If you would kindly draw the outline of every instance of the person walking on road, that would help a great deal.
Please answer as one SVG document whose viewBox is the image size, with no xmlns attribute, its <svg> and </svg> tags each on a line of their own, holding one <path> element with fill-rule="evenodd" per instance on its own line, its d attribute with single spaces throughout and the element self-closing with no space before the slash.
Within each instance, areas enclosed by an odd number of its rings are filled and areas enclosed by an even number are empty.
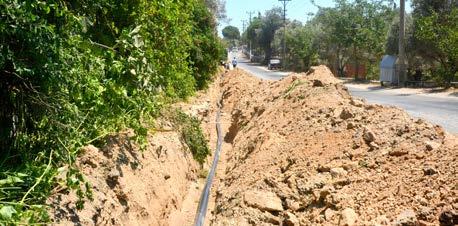
<svg viewBox="0 0 458 226">
<path fill-rule="evenodd" d="M 234 57 L 232 61 L 233 68 L 236 68 L 237 64 L 237 61 L 235 57 Z"/>
</svg>

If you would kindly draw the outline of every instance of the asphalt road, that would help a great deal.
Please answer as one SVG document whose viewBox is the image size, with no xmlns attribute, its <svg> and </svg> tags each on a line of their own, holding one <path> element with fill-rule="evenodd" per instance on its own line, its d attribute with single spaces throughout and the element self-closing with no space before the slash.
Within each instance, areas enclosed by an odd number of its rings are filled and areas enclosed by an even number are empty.
<svg viewBox="0 0 458 226">
<path fill-rule="evenodd" d="M 255 63 L 251 63 L 246 59 L 240 58 L 238 63 L 238 67 L 243 69 L 248 72 L 249 72 L 254 75 L 263 79 L 272 80 L 279 80 L 284 77 L 285 77 L 289 74 L 288 72 L 274 71 L 267 70 L 267 68 L 259 65 L 260 64 Z"/>
<path fill-rule="evenodd" d="M 347 86 L 352 95 L 366 99 L 370 103 L 374 103 L 399 107 L 405 110 L 410 114 L 415 117 L 423 118 L 431 122 L 442 126 L 449 132 L 458 134 L 458 97 L 438 97 L 415 94 L 406 94 L 397 92 L 394 90 L 362 88 L 351 86 Z"/>
<path fill-rule="evenodd" d="M 370 103 L 374 103 L 399 107 L 405 110 L 410 114 L 415 117 L 423 118 L 435 124 L 441 125 L 450 133 L 458 134 L 458 97 L 447 97 L 433 96 L 414 94 L 405 94 L 392 89 L 366 88 L 350 85 L 347 86 L 350 92 L 353 96 L 364 98 Z M 238 57 L 238 67 L 260 78 L 270 80 L 279 80 L 289 74 L 288 72 L 270 71 L 260 65 L 250 63 L 248 60 Z"/>
<path fill-rule="evenodd" d="M 274 71 L 268 70 L 267 67 L 259 65 L 258 63 L 252 63 L 247 59 L 243 57 L 242 56 L 241 52 L 229 52 L 227 57 L 231 60 L 230 61 L 235 57 L 237 60 L 237 67 L 238 67 L 260 78 L 268 80 L 279 80 L 284 77 L 288 76 L 291 72 Z"/>
</svg>

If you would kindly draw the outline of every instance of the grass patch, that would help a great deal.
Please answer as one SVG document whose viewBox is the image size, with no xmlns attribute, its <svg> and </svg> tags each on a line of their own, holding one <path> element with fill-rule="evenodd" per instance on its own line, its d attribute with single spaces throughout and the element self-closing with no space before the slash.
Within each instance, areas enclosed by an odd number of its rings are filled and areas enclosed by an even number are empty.
<svg viewBox="0 0 458 226">
<path fill-rule="evenodd" d="M 305 81 L 302 81 L 298 79 L 291 83 L 291 84 L 287 89 L 284 94 L 283 97 L 287 97 L 290 96 L 291 93 L 298 87 L 306 83 Z"/>
<path fill-rule="evenodd" d="M 209 172 L 207 172 L 209 171 L 205 169 L 201 169 L 200 171 L 199 169 L 198 177 L 203 179 L 207 178 Z"/>
</svg>

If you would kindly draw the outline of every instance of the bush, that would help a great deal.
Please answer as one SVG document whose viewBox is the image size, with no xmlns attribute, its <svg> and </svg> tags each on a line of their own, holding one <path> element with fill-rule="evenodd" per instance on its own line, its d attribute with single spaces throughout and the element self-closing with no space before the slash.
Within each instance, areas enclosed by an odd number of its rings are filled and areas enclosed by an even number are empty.
<svg viewBox="0 0 458 226">
<path fill-rule="evenodd" d="M 458 21 L 458 7 L 452 7 L 443 12 L 437 11 L 433 11 L 432 8 L 427 10 L 427 15 L 415 14 L 415 31 L 416 45 L 422 49 L 427 49 L 419 54 L 424 58 L 433 60 L 432 68 L 434 79 L 444 86 L 449 87 L 453 81 L 458 80 L 458 25 L 456 21 Z"/>
<path fill-rule="evenodd" d="M 215 25 L 202 0 L 178 1 L 171 0 L 157 1 L 135 0 L 102 0 L 81 2 L 52 0 L 44 1 L 24 1 L 6 0 L 0 2 L 0 106 L 0 143 L 2 150 L 0 161 L 0 221 L 6 223 L 19 223 L 26 224 L 49 221 L 45 209 L 42 205 L 58 182 L 55 178 L 63 164 L 70 166 L 64 186 L 76 190 L 81 199 L 77 206 L 82 207 L 83 198 L 91 198 L 90 187 L 73 165 L 81 147 L 99 140 L 109 134 L 128 128 L 134 128 L 139 142 L 145 141 L 147 126 L 165 104 L 187 97 L 195 92 L 196 88 L 203 88 L 209 80 L 216 67 L 218 52 L 218 40 L 214 31 Z"/>
<path fill-rule="evenodd" d="M 192 153 L 194 159 L 202 165 L 205 161 L 207 156 L 211 153 L 206 139 L 200 126 L 200 121 L 196 117 L 190 116 L 180 110 L 176 110 L 175 112 L 166 112 L 164 113 L 173 123 L 176 129 L 180 132 L 182 141 L 183 141 Z"/>
</svg>

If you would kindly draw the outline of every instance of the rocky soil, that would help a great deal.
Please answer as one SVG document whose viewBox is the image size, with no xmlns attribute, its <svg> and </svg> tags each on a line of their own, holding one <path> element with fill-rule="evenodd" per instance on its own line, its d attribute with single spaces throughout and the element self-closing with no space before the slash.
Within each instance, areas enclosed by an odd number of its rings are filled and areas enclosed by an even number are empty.
<svg viewBox="0 0 458 226">
<path fill-rule="evenodd" d="M 216 145 L 215 119 L 216 103 L 222 94 L 223 104 L 221 124 L 225 133 L 221 159 L 212 191 L 206 225 L 286 225 L 400 225 L 404 226 L 443 225 L 458 225 L 458 138 L 445 132 L 441 127 L 411 117 L 401 109 L 368 104 L 363 100 L 352 98 L 346 89 L 326 67 L 320 66 L 305 74 L 294 74 L 278 82 L 262 81 L 238 69 L 227 73 L 221 81 L 218 77 L 210 88 L 188 102 L 175 105 L 189 114 L 200 118 L 212 152 Z M 192 225 L 204 180 L 205 172 L 209 168 L 210 156 L 203 169 L 194 161 L 186 146 L 180 140 L 180 135 L 167 120 L 159 120 L 157 130 L 149 136 L 146 151 L 140 151 L 131 141 L 129 132 L 109 138 L 106 147 L 87 146 L 76 164 L 86 176 L 94 192 L 94 201 L 86 203 L 84 210 L 76 210 L 76 193 L 58 189 L 48 201 L 55 224 L 64 225 Z"/>
<path fill-rule="evenodd" d="M 294 74 L 278 82 L 261 81 L 239 70 L 229 72 L 223 82 L 224 111 L 231 117 L 225 138 L 226 142 L 232 144 L 231 148 L 223 150 L 228 156 L 223 173 L 219 174 L 219 181 L 216 192 L 216 204 L 213 210 L 212 225 L 403 225 L 458 225 L 458 138 L 447 133 L 440 127 L 410 116 L 401 109 L 370 104 L 351 97 L 345 87 L 322 65 L 305 74 Z"/>
<path fill-rule="evenodd" d="M 77 165 L 90 183 L 93 190 L 94 198 L 93 202 L 86 202 L 83 210 L 77 210 L 75 205 L 77 198 L 75 192 L 61 192 L 53 196 L 50 201 L 55 222 L 60 225 L 170 225 L 172 220 L 168 217 L 181 209 L 187 192 L 191 188 L 192 183 L 197 180 L 198 165 L 182 146 L 177 133 L 170 132 L 157 134 L 149 139 L 149 146 L 146 151 L 142 152 L 128 141 L 128 134 L 117 136 L 111 139 L 109 145 L 101 149 L 91 146 L 86 147 L 83 154 L 78 160 Z"/>
</svg>

